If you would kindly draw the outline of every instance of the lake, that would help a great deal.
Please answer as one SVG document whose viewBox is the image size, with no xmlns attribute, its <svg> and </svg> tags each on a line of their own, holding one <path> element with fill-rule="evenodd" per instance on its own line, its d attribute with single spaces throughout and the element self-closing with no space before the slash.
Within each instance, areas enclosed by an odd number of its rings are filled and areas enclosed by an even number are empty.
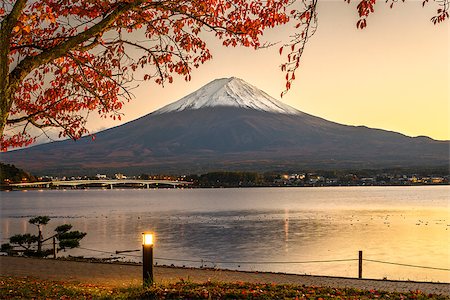
<svg viewBox="0 0 450 300">
<path fill-rule="evenodd" d="M 81 242 L 81 248 L 58 253 L 60 255 L 78 255 L 103 258 L 119 257 L 123 260 L 140 261 L 141 252 L 127 252 L 115 255 L 115 251 L 141 249 L 141 232 L 154 230 L 156 237 L 154 253 L 158 264 L 213 267 L 242 270 L 284 272 L 290 273 L 354 277 L 358 275 L 358 250 L 363 251 L 363 277 L 368 278 L 450 282 L 450 186 L 418 186 L 414 187 L 349 187 L 293 188 L 191 189 L 36 190 L 0 192 L 1 243 L 7 242 L 10 235 L 21 233 L 36 233 L 35 227 L 27 222 L 29 218 L 39 215 L 49 215 L 52 219 L 44 232 L 47 237 L 56 226 L 66 223 L 72 224 L 75 230 L 87 231 L 87 235 Z"/>
</svg>

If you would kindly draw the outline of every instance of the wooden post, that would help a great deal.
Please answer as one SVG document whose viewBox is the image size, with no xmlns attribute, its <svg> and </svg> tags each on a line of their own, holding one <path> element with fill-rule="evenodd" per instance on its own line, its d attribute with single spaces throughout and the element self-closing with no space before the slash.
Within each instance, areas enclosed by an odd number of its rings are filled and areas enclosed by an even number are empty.
<svg viewBox="0 0 450 300">
<path fill-rule="evenodd" d="M 42 235 L 41 224 L 38 223 L 38 247 L 37 251 L 39 256 L 41 255 L 42 251 L 43 236 Z"/>
<path fill-rule="evenodd" d="M 56 237 L 53 237 L 53 258 L 55 259 L 57 258 L 57 254 L 56 241 Z"/>
<path fill-rule="evenodd" d="M 362 251 L 359 251 L 359 256 L 358 271 L 358 278 L 361 279 L 362 279 L 362 258 L 363 256 Z"/>
<path fill-rule="evenodd" d="M 152 284 L 154 279 L 153 278 L 153 245 L 143 245 L 143 282 L 144 286 L 147 286 Z"/>
</svg>

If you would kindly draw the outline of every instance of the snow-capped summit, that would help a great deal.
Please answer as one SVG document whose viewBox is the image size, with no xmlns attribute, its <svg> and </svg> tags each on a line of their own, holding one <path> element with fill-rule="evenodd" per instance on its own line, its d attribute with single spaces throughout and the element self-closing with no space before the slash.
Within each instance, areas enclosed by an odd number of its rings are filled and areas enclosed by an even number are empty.
<svg viewBox="0 0 450 300">
<path fill-rule="evenodd" d="M 261 90 L 239 78 L 233 77 L 229 78 L 223 78 L 212 81 L 196 91 L 184 97 L 177 101 L 163 107 L 152 114 L 159 114 L 178 111 L 189 110 L 211 107 L 237 107 L 247 109 L 252 109 L 275 113 L 295 115 L 301 114 L 301 112 L 294 108 L 277 100 Z"/>
</svg>

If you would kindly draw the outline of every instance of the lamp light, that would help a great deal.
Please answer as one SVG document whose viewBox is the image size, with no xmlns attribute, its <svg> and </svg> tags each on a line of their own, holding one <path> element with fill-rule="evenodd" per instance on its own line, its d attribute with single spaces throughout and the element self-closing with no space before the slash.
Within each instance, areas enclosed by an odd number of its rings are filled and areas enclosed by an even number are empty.
<svg viewBox="0 0 450 300">
<path fill-rule="evenodd" d="M 153 245 L 153 233 L 145 232 L 143 233 L 142 234 L 142 245 Z"/>
<path fill-rule="evenodd" d="M 154 234 L 150 232 L 143 232 L 142 234 L 143 258 L 142 257 L 143 265 L 143 282 L 144 286 L 148 285 L 152 283 L 153 283 L 153 250 L 154 238 Z"/>
</svg>

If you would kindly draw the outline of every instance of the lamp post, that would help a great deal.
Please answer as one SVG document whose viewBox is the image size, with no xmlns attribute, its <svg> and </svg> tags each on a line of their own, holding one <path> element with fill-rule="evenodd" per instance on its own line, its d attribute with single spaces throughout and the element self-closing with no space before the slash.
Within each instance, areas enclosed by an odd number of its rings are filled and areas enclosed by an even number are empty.
<svg viewBox="0 0 450 300">
<path fill-rule="evenodd" d="M 153 283 L 153 244 L 154 234 L 149 232 L 142 233 L 143 256 L 143 284 L 146 285 Z"/>
</svg>

